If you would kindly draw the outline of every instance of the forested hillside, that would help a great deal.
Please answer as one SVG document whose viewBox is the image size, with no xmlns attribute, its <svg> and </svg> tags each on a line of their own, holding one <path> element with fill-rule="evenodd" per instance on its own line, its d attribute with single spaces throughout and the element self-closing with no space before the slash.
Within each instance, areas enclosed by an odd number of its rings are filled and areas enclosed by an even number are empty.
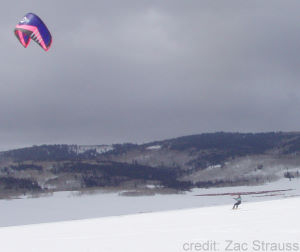
<svg viewBox="0 0 300 252">
<path fill-rule="evenodd" d="M 229 133 L 220 132 L 187 136 L 142 144 L 136 144 L 126 143 L 122 144 L 85 146 L 75 145 L 43 145 L 7 151 L 0 153 L 0 175 L 2 194 L 11 193 L 25 193 L 35 191 L 72 190 L 80 190 L 90 188 L 99 188 L 132 189 L 139 190 L 147 188 L 151 185 L 156 191 L 165 189 L 184 190 L 195 187 L 221 186 L 260 183 L 276 179 L 282 176 L 291 178 L 300 173 L 297 169 L 300 165 L 300 133 L 284 133 L 280 132 L 260 133 Z"/>
</svg>

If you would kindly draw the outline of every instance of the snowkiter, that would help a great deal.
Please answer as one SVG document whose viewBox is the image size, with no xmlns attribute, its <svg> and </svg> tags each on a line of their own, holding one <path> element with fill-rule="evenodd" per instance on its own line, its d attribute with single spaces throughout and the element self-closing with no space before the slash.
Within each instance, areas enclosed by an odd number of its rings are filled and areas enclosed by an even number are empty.
<svg viewBox="0 0 300 252">
<path fill-rule="evenodd" d="M 237 198 L 233 198 L 237 201 L 236 202 L 233 206 L 233 209 L 238 209 L 238 207 L 241 203 L 242 199 L 240 193 Z"/>
</svg>

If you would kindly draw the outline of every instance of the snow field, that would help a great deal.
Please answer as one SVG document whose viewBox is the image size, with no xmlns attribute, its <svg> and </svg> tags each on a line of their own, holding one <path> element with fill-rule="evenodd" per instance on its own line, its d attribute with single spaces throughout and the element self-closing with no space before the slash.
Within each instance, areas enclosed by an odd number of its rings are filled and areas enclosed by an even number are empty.
<svg viewBox="0 0 300 252">
<path fill-rule="evenodd" d="M 64 251 L 113 252 L 117 251 L 128 252 L 142 252 L 211 251 L 300 251 L 300 223 L 299 214 L 300 198 L 292 198 L 261 202 L 243 203 L 239 210 L 231 210 L 232 205 L 215 206 L 193 209 L 129 215 L 72 221 L 0 228 L 0 237 L 1 251 Z"/>
</svg>

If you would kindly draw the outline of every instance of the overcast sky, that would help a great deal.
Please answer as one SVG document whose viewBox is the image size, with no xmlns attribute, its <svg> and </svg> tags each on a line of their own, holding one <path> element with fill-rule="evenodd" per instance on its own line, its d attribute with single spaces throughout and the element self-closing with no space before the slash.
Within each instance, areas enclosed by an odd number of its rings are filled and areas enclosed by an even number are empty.
<svg viewBox="0 0 300 252">
<path fill-rule="evenodd" d="M 132 0 L 102 1 L 98 0 L 74 1 L 53 0 L 49 1 L 35 0 L 20 1 L 11 0 L 2 3 L 0 57 L 1 74 L 0 93 L 0 150 L 36 144 L 68 143 L 73 144 L 106 144 L 128 142 L 140 143 L 185 135 L 219 131 L 261 132 L 270 131 L 298 131 L 300 127 L 300 27 L 300 0 L 217 1 L 207 0 Z M 34 12 L 44 20 L 53 36 L 53 45 L 46 53 L 33 41 L 25 50 L 13 34 L 14 27 L 27 12 Z"/>
</svg>

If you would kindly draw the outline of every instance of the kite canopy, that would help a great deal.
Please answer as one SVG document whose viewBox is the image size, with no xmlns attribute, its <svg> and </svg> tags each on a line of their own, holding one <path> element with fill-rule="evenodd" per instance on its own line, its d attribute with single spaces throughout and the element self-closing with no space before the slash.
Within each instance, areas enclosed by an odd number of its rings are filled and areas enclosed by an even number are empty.
<svg viewBox="0 0 300 252">
<path fill-rule="evenodd" d="M 52 41 L 52 37 L 47 27 L 41 19 L 36 15 L 32 13 L 27 13 L 24 17 L 18 24 L 15 29 L 14 32 L 16 36 L 22 45 L 26 48 L 30 42 L 31 38 L 32 39 L 37 43 L 46 51 L 48 51 L 51 46 Z"/>
</svg>

